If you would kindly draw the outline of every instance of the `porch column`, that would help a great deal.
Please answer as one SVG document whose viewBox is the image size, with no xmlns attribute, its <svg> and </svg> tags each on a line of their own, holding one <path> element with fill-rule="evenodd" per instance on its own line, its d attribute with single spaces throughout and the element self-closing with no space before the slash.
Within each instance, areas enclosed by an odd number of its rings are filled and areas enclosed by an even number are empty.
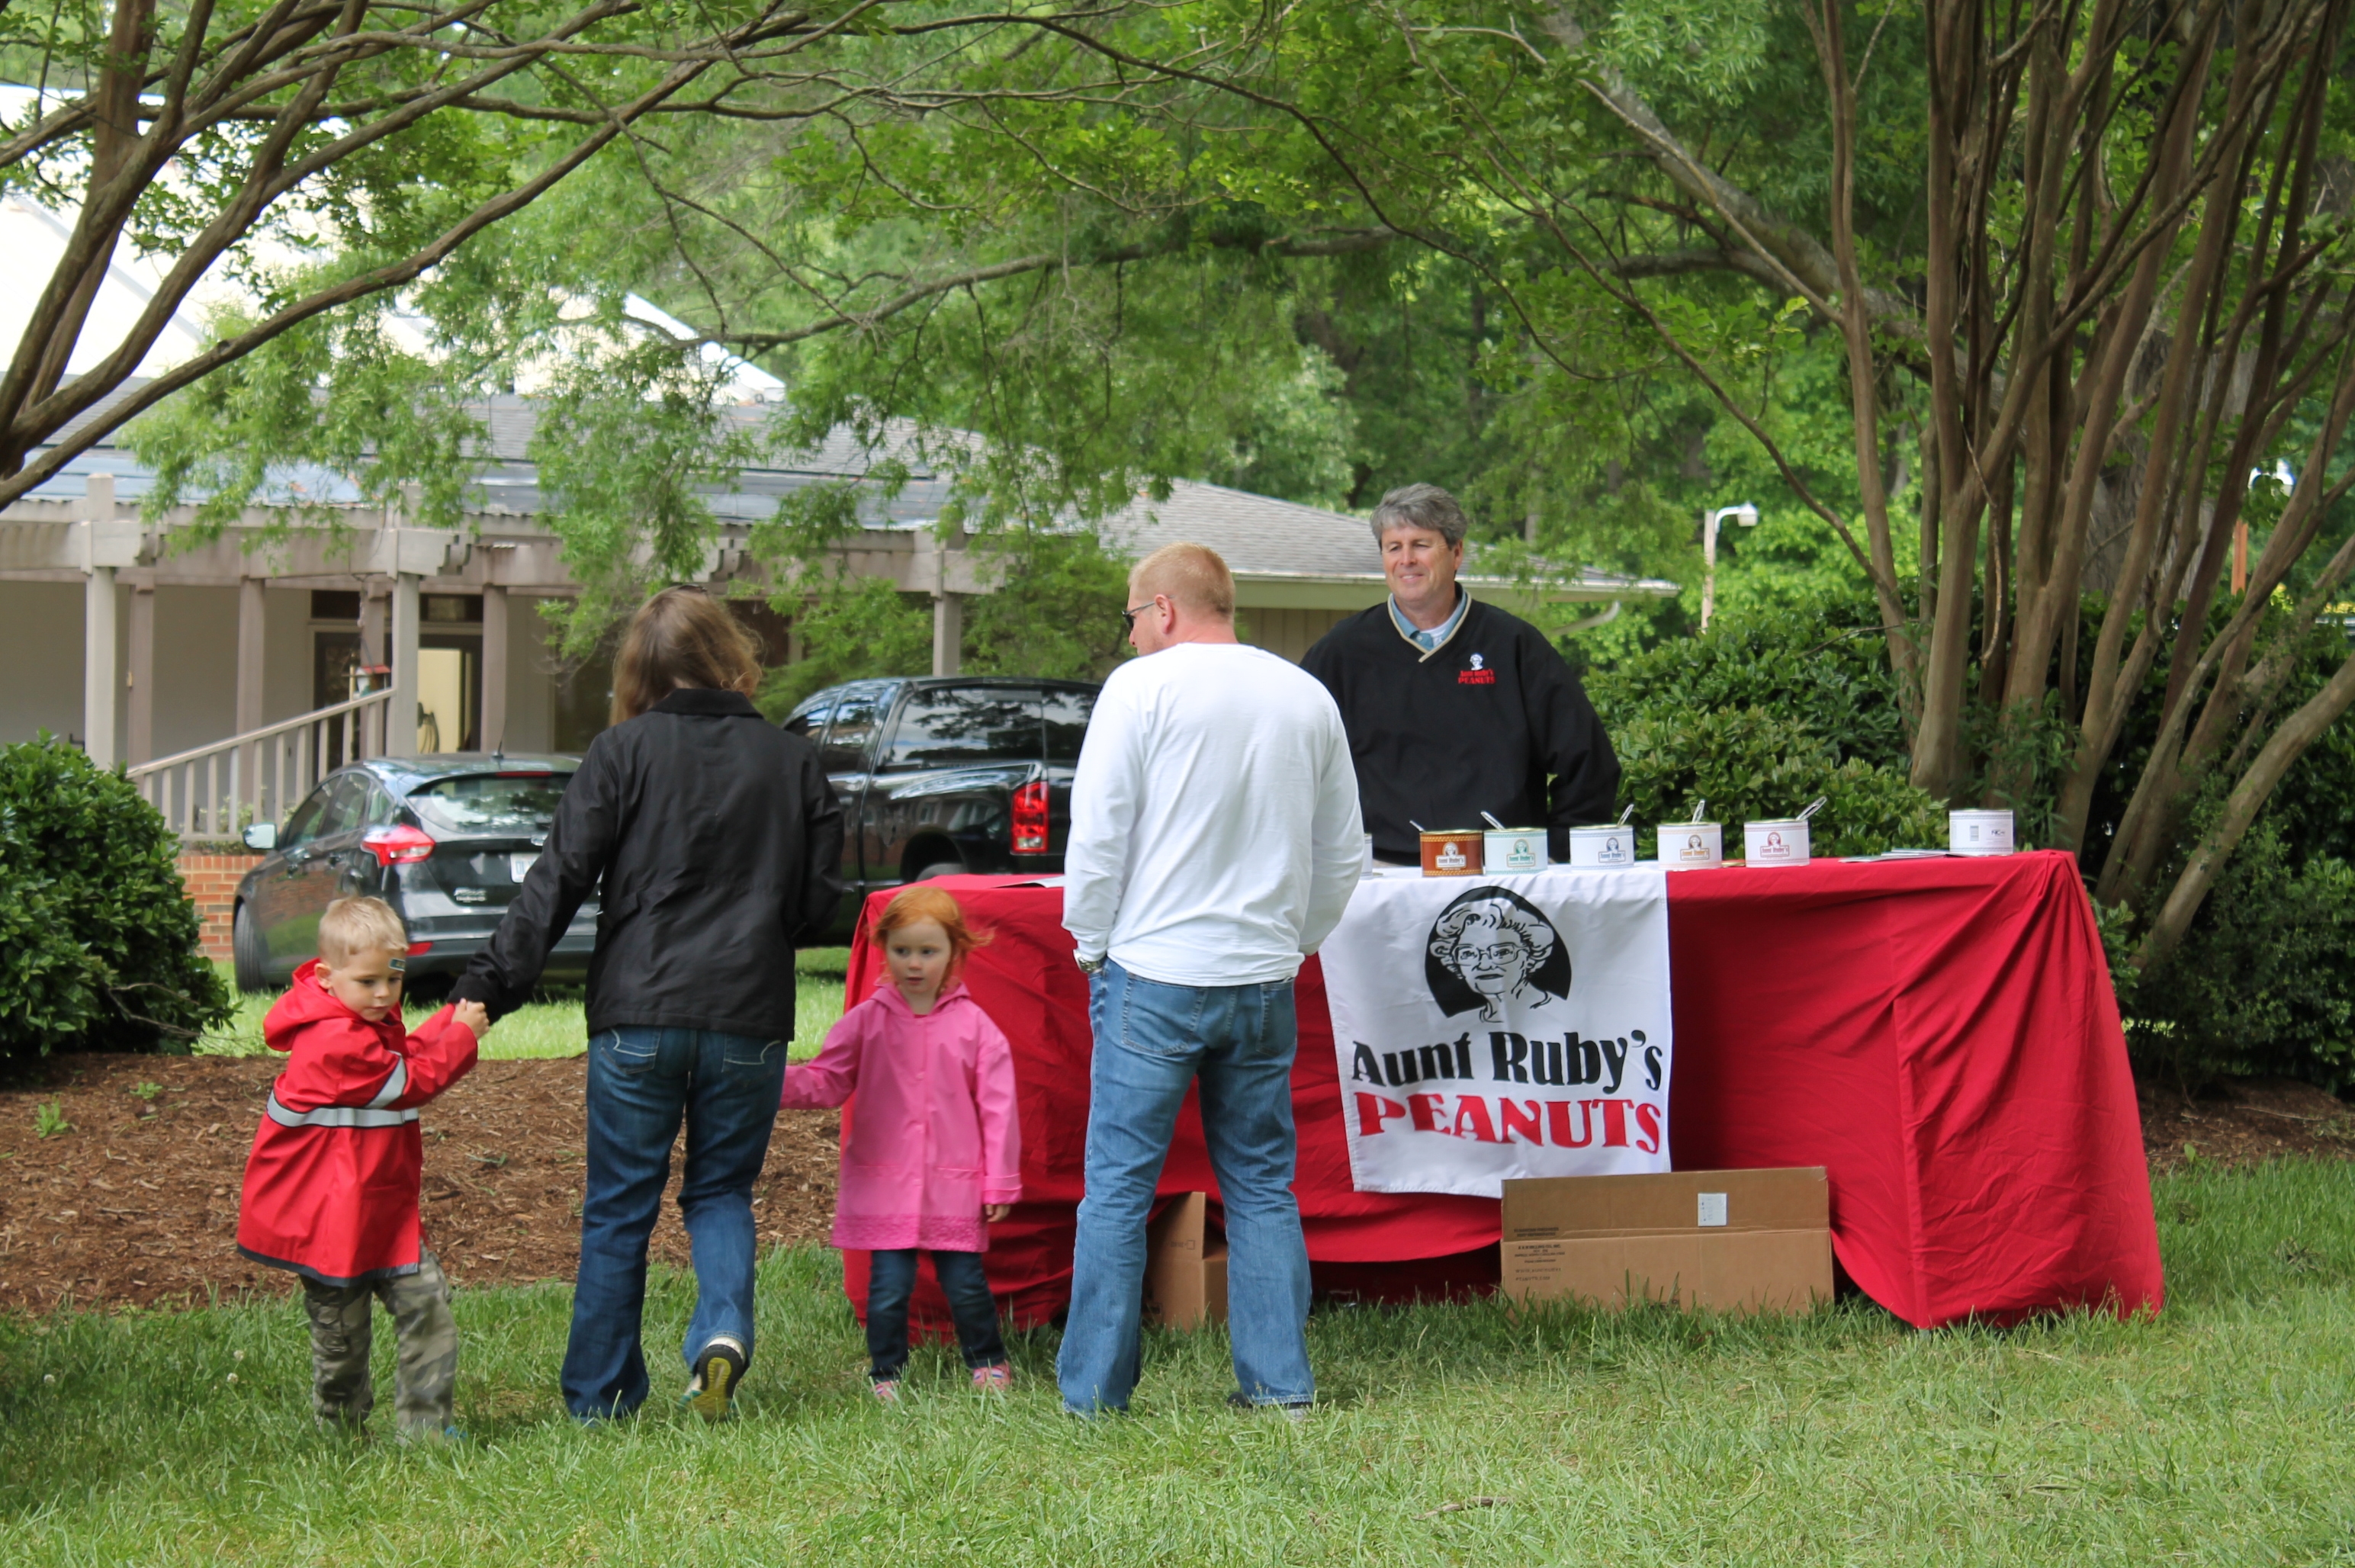
<svg viewBox="0 0 2355 1568">
<path fill-rule="evenodd" d="M 932 674 L 937 677 L 960 674 L 964 594 L 942 592 L 935 594 L 933 601 Z"/>
<path fill-rule="evenodd" d="M 239 584 L 238 624 L 234 733 L 241 734 L 261 728 L 263 722 L 266 581 L 262 578 L 240 577 Z"/>
<path fill-rule="evenodd" d="M 151 585 L 134 585 L 129 597 L 128 656 L 130 667 L 127 677 L 128 707 L 126 761 L 133 768 L 153 760 L 154 677 L 154 624 L 156 590 Z"/>
<path fill-rule="evenodd" d="M 421 575 L 404 571 L 396 574 L 391 604 L 391 683 L 394 692 L 385 741 L 385 753 L 394 755 L 412 754 L 416 752 L 419 704 L 420 596 Z"/>
<path fill-rule="evenodd" d="M 117 705 L 121 684 L 117 659 L 116 567 L 101 563 L 101 526 L 113 520 L 114 485 L 112 475 L 92 475 L 88 478 L 82 528 L 85 554 L 84 749 L 90 760 L 103 769 L 114 766 Z"/>
<path fill-rule="evenodd" d="M 508 659 L 508 594 L 504 585 L 485 584 L 482 608 L 483 645 L 481 671 L 480 738 L 485 751 L 502 751 L 506 728 Z"/>
<path fill-rule="evenodd" d="M 361 666 L 369 667 L 390 665 L 387 634 L 389 596 L 371 584 L 365 588 L 360 614 Z M 360 742 L 363 752 L 383 754 L 389 752 L 390 729 L 382 721 L 383 709 L 373 709 L 362 722 Z M 336 699 L 340 701 L 353 694 L 347 692 Z"/>
<path fill-rule="evenodd" d="M 117 623 L 114 567 L 91 564 L 85 571 L 85 639 L 84 750 L 91 761 L 101 768 L 112 768 L 115 762 L 115 734 L 119 682 L 116 652 Z"/>
</svg>

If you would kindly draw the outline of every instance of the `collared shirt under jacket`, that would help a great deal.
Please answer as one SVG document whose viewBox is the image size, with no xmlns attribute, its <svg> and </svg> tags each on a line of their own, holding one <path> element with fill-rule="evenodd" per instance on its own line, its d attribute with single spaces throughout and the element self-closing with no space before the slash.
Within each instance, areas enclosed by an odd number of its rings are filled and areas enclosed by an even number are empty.
<svg viewBox="0 0 2355 1568">
<path fill-rule="evenodd" d="M 1342 620 L 1309 650 L 1301 665 L 1330 691 L 1348 731 L 1364 822 L 1379 855 L 1411 863 L 1420 859 L 1416 821 L 1435 831 L 1478 829 L 1485 811 L 1512 827 L 1547 827 L 1552 856 L 1566 859 L 1568 827 L 1610 820 L 1621 771 L 1608 738 L 1574 673 L 1543 634 L 1525 621 L 1469 596 L 1461 628 L 1436 652 L 1427 655 L 1398 633 L 1387 603 Z"/>
<path fill-rule="evenodd" d="M 419 1217 L 422 1147 L 417 1110 L 472 1070 L 477 1056 L 476 1038 L 444 1007 L 412 1035 L 406 1034 L 398 1008 L 371 1025 L 320 986 L 314 959 L 297 969 L 291 987 L 264 1019 L 264 1043 L 291 1057 L 272 1090 L 246 1168 L 237 1232 L 240 1253 L 336 1287 L 418 1272 L 422 1242 Z"/>
<path fill-rule="evenodd" d="M 831 1029 L 815 1060 L 788 1067 L 780 1104 L 788 1108 L 830 1107 L 858 1093 L 843 1142 L 833 1245 L 854 1250 L 986 1251 L 983 1206 L 1020 1200 L 1021 1142 L 1012 1056 L 1007 1039 L 960 983 L 943 991 L 929 1014 L 916 1015 L 886 973 L 868 999 L 849 1010 Z"/>
<path fill-rule="evenodd" d="M 543 849 L 490 943 L 472 962 L 453 996 L 484 1001 L 495 1019 L 527 1000 L 553 946 L 591 890 L 599 890 L 600 915 L 587 983 L 586 1027 L 591 1034 L 620 1027 L 700 1029 L 771 1040 L 790 1039 L 794 1019 L 795 938 L 825 929 L 841 899 L 842 813 L 811 743 L 768 722 L 748 699 L 731 690 L 677 689 L 653 709 L 597 736 L 565 791 Z"/>
</svg>

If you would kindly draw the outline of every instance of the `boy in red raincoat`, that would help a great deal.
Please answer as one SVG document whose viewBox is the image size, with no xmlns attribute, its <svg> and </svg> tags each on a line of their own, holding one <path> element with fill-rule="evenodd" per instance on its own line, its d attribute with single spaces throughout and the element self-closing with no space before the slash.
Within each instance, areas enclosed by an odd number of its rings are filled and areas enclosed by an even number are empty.
<svg viewBox="0 0 2355 1568">
<path fill-rule="evenodd" d="M 472 1070 L 488 1018 L 478 1002 L 443 1008 L 414 1035 L 405 1035 L 399 1008 L 408 943 L 400 918 L 380 899 L 346 897 L 329 904 L 319 923 L 320 957 L 304 964 L 264 1022 L 264 1042 L 291 1058 L 273 1088 L 248 1160 L 238 1229 L 238 1251 L 249 1259 L 301 1275 L 312 1332 L 315 1413 L 320 1423 L 361 1427 L 370 1412 L 371 1296 L 384 1302 L 399 1335 L 396 1416 L 403 1439 L 451 1435 L 457 1343 L 447 1284 L 422 1240 L 420 1214 L 421 1146 L 418 1109 Z"/>
</svg>

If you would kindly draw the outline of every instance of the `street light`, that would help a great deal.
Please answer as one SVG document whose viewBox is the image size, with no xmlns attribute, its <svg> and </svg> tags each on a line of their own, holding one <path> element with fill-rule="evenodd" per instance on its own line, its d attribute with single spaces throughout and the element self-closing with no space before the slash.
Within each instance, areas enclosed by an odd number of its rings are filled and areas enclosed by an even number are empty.
<svg viewBox="0 0 2355 1568">
<path fill-rule="evenodd" d="M 1705 512 L 1703 536 L 1705 571 L 1700 622 L 1700 629 L 1705 632 L 1713 615 L 1717 536 L 1720 523 L 1730 517 L 1745 528 L 1755 527 L 1759 519 L 1758 510 L 1753 503 L 1736 505 Z"/>
</svg>

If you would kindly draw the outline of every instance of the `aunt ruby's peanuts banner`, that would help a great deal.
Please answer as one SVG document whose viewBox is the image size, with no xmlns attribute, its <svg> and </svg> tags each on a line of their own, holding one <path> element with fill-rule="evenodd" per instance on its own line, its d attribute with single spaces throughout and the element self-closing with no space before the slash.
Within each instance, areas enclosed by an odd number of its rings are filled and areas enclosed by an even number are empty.
<svg viewBox="0 0 2355 1568">
<path fill-rule="evenodd" d="M 1378 1193 L 1432 1192 L 1498 1198 L 1504 1179 L 1669 1170 L 1668 1113 L 1672 1042 L 1666 873 L 1657 867 L 1601 871 L 1558 869 L 1502 879 L 1385 877 L 1363 882 L 1322 953 L 1356 1189 Z"/>
</svg>

